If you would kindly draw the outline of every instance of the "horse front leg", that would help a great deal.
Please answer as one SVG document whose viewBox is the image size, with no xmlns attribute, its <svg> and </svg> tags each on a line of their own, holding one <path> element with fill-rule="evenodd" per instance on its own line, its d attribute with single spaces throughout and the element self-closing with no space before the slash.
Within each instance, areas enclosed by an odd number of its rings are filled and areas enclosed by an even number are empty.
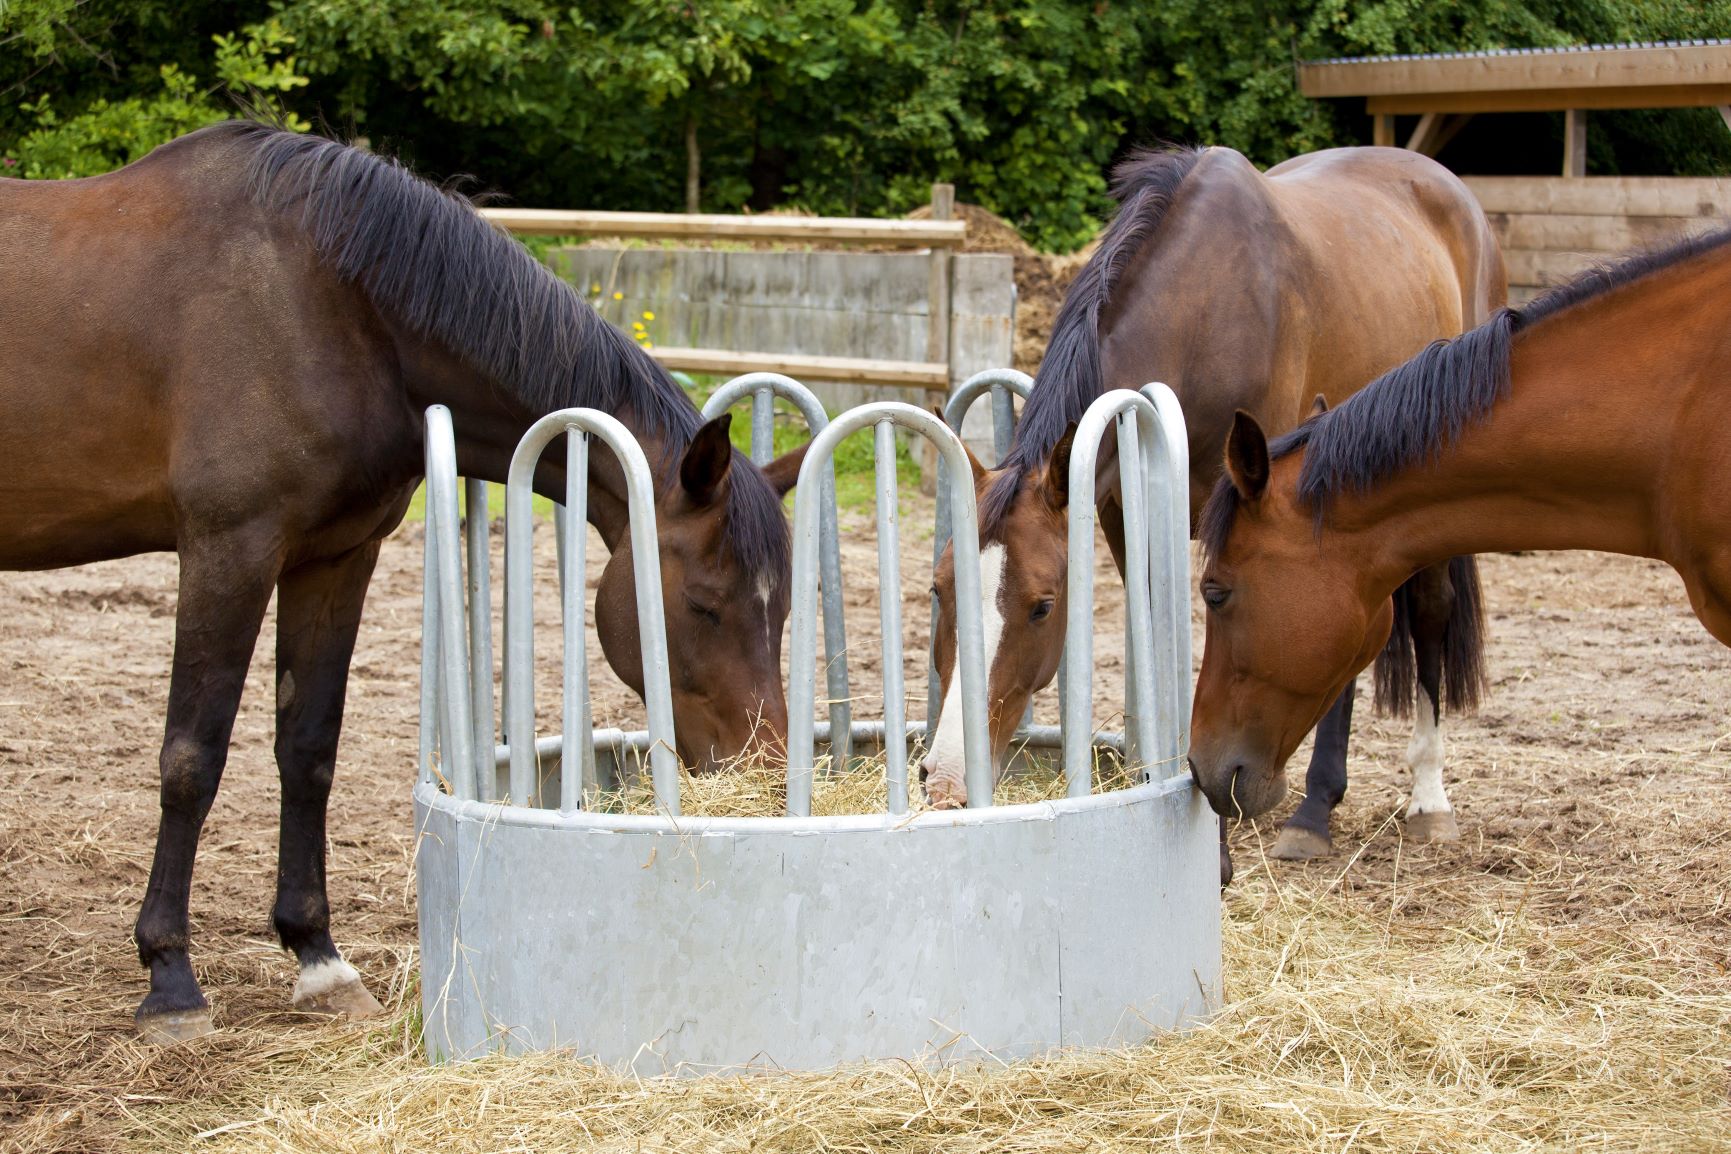
<svg viewBox="0 0 1731 1154">
<path fill-rule="evenodd" d="M 210 1008 L 190 965 L 189 901 L 191 878 L 200 830 L 219 787 L 245 677 L 274 582 L 277 559 L 273 536 L 231 532 L 182 542 L 175 646 L 160 767 L 160 827 L 147 891 L 134 932 L 141 962 L 150 972 L 150 990 L 134 1016 L 140 1035 L 153 1042 L 174 1043 L 212 1031 Z"/>
<path fill-rule="evenodd" d="M 300 969 L 291 1002 L 297 1010 L 362 1018 L 382 1011 L 352 966 L 342 956 L 331 938 L 326 878 L 326 817 L 343 715 L 348 675 L 366 591 L 378 555 L 379 543 L 371 542 L 336 558 L 302 565 L 284 574 L 279 581 L 277 660 L 277 733 L 275 750 L 282 790 L 278 880 L 272 919 L 283 947 L 295 955 Z"/>
<path fill-rule="evenodd" d="M 1311 760 L 1307 769 L 1304 799 L 1282 828 L 1268 856 L 1278 860 L 1303 861 L 1327 856 L 1333 850 L 1330 826 L 1332 813 L 1343 799 L 1348 784 L 1346 762 L 1357 682 L 1355 677 L 1331 706 L 1316 729 Z"/>
<path fill-rule="evenodd" d="M 1445 643 L 1454 607 L 1455 594 L 1446 562 L 1423 570 L 1409 581 L 1410 607 L 1419 696 L 1415 705 L 1414 730 L 1405 755 L 1412 775 L 1412 791 L 1406 818 L 1406 835 L 1419 842 L 1458 840 L 1459 831 L 1443 782 L 1444 743 L 1440 720 Z"/>
</svg>

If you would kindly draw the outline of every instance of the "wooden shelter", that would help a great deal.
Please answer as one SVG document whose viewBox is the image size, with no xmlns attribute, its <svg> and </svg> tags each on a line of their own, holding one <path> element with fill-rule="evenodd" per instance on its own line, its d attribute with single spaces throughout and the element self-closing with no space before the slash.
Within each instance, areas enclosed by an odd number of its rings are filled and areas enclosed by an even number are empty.
<svg viewBox="0 0 1731 1154">
<path fill-rule="evenodd" d="M 1585 177 L 1587 111 L 1594 109 L 1717 107 L 1731 130 L 1731 39 L 1334 59 L 1299 64 L 1300 92 L 1311 98 L 1363 97 L 1374 120 L 1374 143 L 1394 146 L 1396 115 L 1420 115 L 1420 121 L 1404 146 L 1434 156 L 1474 114 L 1498 112 L 1564 111 L 1567 115 L 1562 176 Z"/>
</svg>

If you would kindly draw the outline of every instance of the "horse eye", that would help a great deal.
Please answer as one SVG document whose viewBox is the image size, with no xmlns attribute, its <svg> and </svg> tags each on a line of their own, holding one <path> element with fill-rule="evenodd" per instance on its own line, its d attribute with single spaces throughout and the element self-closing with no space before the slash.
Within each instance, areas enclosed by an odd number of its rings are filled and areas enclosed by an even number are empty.
<svg viewBox="0 0 1731 1154">
<path fill-rule="evenodd" d="M 941 595 L 937 586 L 934 583 L 930 588 L 929 592 L 932 597 L 941 599 Z"/>
<path fill-rule="evenodd" d="M 1227 588 L 1212 582 L 1203 584 L 1202 592 L 1204 601 L 1209 608 L 1218 609 L 1225 604 L 1232 592 Z"/>
<path fill-rule="evenodd" d="M 1053 599 L 1045 599 L 1038 603 L 1030 614 L 1030 622 L 1037 622 L 1045 619 L 1052 613 L 1055 603 Z"/>
<path fill-rule="evenodd" d="M 719 625 L 721 621 L 719 612 L 705 607 L 695 602 L 688 601 L 688 608 L 695 614 L 700 616 L 711 624 Z"/>
</svg>

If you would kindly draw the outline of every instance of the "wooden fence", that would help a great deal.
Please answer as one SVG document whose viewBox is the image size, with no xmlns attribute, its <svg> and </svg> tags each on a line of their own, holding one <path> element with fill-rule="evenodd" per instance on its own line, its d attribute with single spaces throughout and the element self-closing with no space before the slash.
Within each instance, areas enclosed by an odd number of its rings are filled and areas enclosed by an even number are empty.
<svg viewBox="0 0 1731 1154">
<path fill-rule="evenodd" d="M 1463 177 L 1489 217 L 1503 247 L 1509 275 L 1511 303 L 1522 304 L 1546 288 L 1629 249 L 1656 245 L 1683 236 L 1731 224 L 1731 178 L 1637 177 L 1522 177 Z"/>
</svg>

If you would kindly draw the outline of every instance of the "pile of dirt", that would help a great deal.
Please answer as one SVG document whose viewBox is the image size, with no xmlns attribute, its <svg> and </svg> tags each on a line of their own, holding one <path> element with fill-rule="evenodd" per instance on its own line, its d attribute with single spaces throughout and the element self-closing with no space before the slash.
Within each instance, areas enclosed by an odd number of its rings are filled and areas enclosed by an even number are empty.
<svg viewBox="0 0 1731 1154">
<path fill-rule="evenodd" d="M 957 203 L 954 214 L 968 224 L 968 235 L 962 251 L 972 253 L 1006 253 L 1013 257 L 1017 299 L 1013 367 L 1031 374 L 1037 372 L 1050 338 L 1052 327 L 1068 288 L 1093 251 L 1092 243 L 1076 253 L 1060 255 L 1041 253 L 1028 244 L 1010 223 L 981 206 Z M 929 219 L 930 206 L 923 206 L 908 214 L 908 219 Z"/>
</svg>

